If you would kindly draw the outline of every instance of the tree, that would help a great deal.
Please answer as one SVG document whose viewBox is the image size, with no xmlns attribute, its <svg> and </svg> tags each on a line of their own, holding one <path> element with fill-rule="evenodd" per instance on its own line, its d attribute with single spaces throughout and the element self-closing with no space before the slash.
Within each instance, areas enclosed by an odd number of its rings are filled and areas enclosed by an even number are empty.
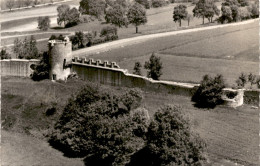
<svg viewBox="0 0 260 166">
<path fill-rule="evenodd" d="M 148 128 L 147 139 L 147 144 L 148 150 L 151 155 L 150 160 L 152 160 L 154 165 L 182 165 L 201 166 L 204 159 L 204 155 L 203 152 L 205 145 L 203 141 L 199 136 L 192 133 L 190 127 L 190 125 L 187 119 L 185 119 L 180 107 L 173 105 L 165 105 L 158 110 L 154 115 L 154 117 L 150 124 Z"/>
<path fill-rule="evenodd" d="M 16 54 L 16 58 L 17 58 L 21 56 L 22 56 L 23 52 L 23 43 L 21 39 L 17 38 L 14 40 L 13 52 Z"/>
<path fill-rule="evenodd" d="M 6 5 L 7 8 L 11 11 L 11 10 L 15 5 L 15 0 L 7 0 L 5 5 Z"/>
<path fill-rule="evenodd" d="M 248 7 L 248 11 L 250 11 L 252 19 L 253 18 L 258 18 L 259 16 L 259 1 L 257 1 L 253 4 L 250 5 L 252 6 Z"/>
<path fill-rule="evenodd" d="M 218 75 L 214 78 L 211 77 L 207 75 L 206 75 L 202 77 L 204 78 L 203 79 L 200 84 L 196 91 L 192 97 L 192 101 L 196 103 L 195 105 L 199 107 L 212 108 L 213 108 L 217 105 L 222 103 L 223 102 L 222 97 L 222 91 L 224 87 L 225 89 L 225 83 L 222 75 Z"/>
<path fill-rule="evenodd" d="M 153 79 L 155 80 L 159 80 L 159 78 L 162 74 L 162 71 L 161 71 L 163 67 L 162 66 L 162 62 L 160 61 L 160 57 L 155 56 L 155 54 L 153 53 L 150 58 L 149 61 L 145 62 L 144 68 L 148 70 L 147 75 L 148 77 Z"/>
<path fill-rule="evenodd" d="M 193 8 L 193 13 L 194 17 L 198 17 L 198 18 L 202 17 L 203 19 L 203 25 L 204 23 L 204 18 L 207 18 L 212 21 L 212 17 L 213 18 L 215 14 L 218 15 L 219 15 L 219 10 L 215 4 L 214 1 L 210 0 L 209 1 L 205 0 L 199 0 L 196 4 L 194 10 Z"/>
<path fill-rule="evenodd" d="M 253 85 L 254 84 L 256 83 L 256 75 L 253 75 L 251 72 L 248 76 L 248 81 L 249 81 L 251 85 L 251 89 Z"/>
<path fill-rule="evenodd" d="M 241 7 L 249 6 L 249 4 L 248 0 L 238 0 L 238 4 L 239 3 Z"/>
<path fill-rule="evenodd" d="M 17 7 L 20 8 L 24 5 L 24 1 L 22 0 L 18 0 L 16 1 L 17 3 Z"/>
<path fill-rule="evenodd" d="M 32 1 L 33 0 L 25 0 L 24 3 L 26 7 L 29 7 L 31 5 Z"/>
<path fill-rule="evenodd" d="M 84 47 L 84 44 L 83 43 L 85 38 L 84 37 L 84 33 L 81 31 L 77 31 L 79 32 L 75 32 L 74 39 L 76 43 L 77 40 L 78 48 L 80 48 Z"/>
<path fill-rule="evenodd" d="M 85 14 L 97 17 L 98 19 L 103 15 L 106 5 L 106 4 L 104 0 L 81 0 L 80 3 L 79 11 L 81 14 Z"/>
<path fill-rule="evenodd" d="M 178 21 L 181 28 L 181 20 L 183 20 L 187 18 L 188 13 L 186 9 L 188 8 L 184 5 L 179 5 L 174 7 L 173 16 L 174 22 L 177 22 Z"/>
<path fill-rule="evenodd" d="M 245 74 L 243 73 L 241 73 L 239 77 L 236 81 L 237 85 L 239 88 L 243 88 L 247 82 L 247 79 Z"/>
<path fill-rule="evenodd" d="M 135 25 L 136 27 L 136 33 L 138 33 L 138 26 L 139 26 L 146 23 L 147 22 L 146 11 L 143 6 L 137 3 L 136 3 L 130 7 L 127 14 L 128 19 L 129 23 Z"/>
<path fill-rule="evenodd" d="M 115 3 L 123 7 L 123 8 L 127 8 L 128 6 L 128 2 L 125 0 L 116 0 Z"/>
<path fill-rule="evenodd" d="M 141 73 L 141 68 L 142 66 L 140 62 L 135 62 L 134 70 L 133 74 L 139 75 L 143 75 Z"/>
<path fill-rule="evenodd" d="M 79 22 L 80 13 L 79 12 L 75 7 L 71 9 L 68 11 L 67 21 L 67 25 L 66 23 L 65 27 L 70 27 L 78 24 Z"/>
<path fill-rule="evenodd" d="M 38 17 L 38 27 L 40 30 L 47 31 L 49 29 L 50 25 L 50 20 L 49 16 L 44 16 L 46 17 Z"/>
<path fill-rule="evenodd" d="M 49 62 L 49 54 L 46 52 L 44 52 L 41 56 L 40 54 L 41 59 L 39 63 L 40 64 L 37 64 L 35 68 L 31 77 L 34 81 L 39 81 L 44 79 L 48 79 L 49 77 L 49 71 L 50 67 Z"/>
<path fill-rule="evenodd" d="M 65 27 L 66 23 L 67 24 L 69 12 L 70 8 L 69 5 L 63 5 L 65 4 L 61 5 L 57 7 L 58 16 L 57 21 L 58 25 L 61 25 L 63 22 Z"/>
<path fill-rule="evenodd" d="M 188 14 L 186 18 L 186 19 L 188 23 L 188 27 L 189 25 L 191 20 L 193 20 L 193 16 L 190 14 Z"/>
<path fill-rule="evenodd" d="M 230 21 L 231 23 L 233 19 L 232 15 L 232 11 L 230 7 L 228 6 L 222 6 L 221 8 L 221 12 L 222 14 L 220 18 L 219 19 L 219 20 L 222 24 L 226 22 L 230 23 Z"/>
<path fill-rule="evenodd" d="M 61 25 L 63 22 L 65 27 L 70 27 L 75 25 L 79 23 L 79 18 L 80 14 L 76 8 L 75 7 L 71 9 L 70 9 L 69 5 L 60 5 L 57 9 L 58 13 L 58 17 L 57 19 L 58 25 Z"/>
<path fill-rule="evenodd" d="M 251 18 L 251 13 L 250 8 L 245 7 L 241 7 L 238 9 L 239 11 L 238 10 L 240 17 L 241 20 L 246 20 Z"/>
<path fill-rule="evenodd" d="M 113 6 L 108 8 L 108 9 L 105 13 L 105 19 L 107 23 L 110 23 L 115 25 L 119 27 L 120 28 L 124 26 L 127 27 L 128 25 L 128 20 L 126 15 L 126 11 L 125 10 L 121 5 L 116 4 L 114 5 Z"/>
<path fill-rule="evenodd" d="M 0 52 L 0 57 L 1 61 L 3 59 L 11 59 L 11 57 L 9 53 L 7 52 L 6 48 L 2 48 Z"/>
<path fill-rule="evenodd" d="M 142 5 L 147 9 L 151 8 L 150 7 L 149 1 L 147 0 L 135 0 L 136 3 L 138 3 Z"/>
<path fill-rule="evenodd" d="M 33 3 L 35 6 L 39 4 L 40 3 L 39 0 L 34 0 Z"/>
<path fill-rule="evenodd" d="M 216 5 L 215 5 L 214 1 L 210 0 L 212 1 L 208 1 L 206 5 L 206 10 L 205 17 L 210 21 L 208 22 L 213 22 L 213 18 L 215 14 L 216 15 L 219 16 L 220 12 L 220 11 Z"/>
</svg>

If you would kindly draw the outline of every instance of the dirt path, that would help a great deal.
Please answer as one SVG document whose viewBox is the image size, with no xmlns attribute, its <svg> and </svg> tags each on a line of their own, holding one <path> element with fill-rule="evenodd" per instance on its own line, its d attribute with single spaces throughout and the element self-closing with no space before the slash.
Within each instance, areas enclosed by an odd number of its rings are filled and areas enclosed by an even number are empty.
<svg viewBox="0 0 260 166">
<path fill-rule="evenodd" d="M 74 51 L 73 52 L 73 56 L 87 56 L 93 54 L 99 54 L 100 52 L 104 52 L 117 48 L 124 47 L 128 45 L 131 45 L 147 41 L 152 39 L 165 37 L 167 36 L 171 36 L 175 35 L 188 33 L 202 31 L 213 29 L 222 28 L 232 26 L 237 26 L 245 24 L 252 23 L 259 20 L 260 19 L 252 19 L 254 20 L 242 21 L 244 22 L 235 23 L 220 25 L 211 26 L 184 30 L 176 31 L 161 33 L 146 35 L 135 37 L 123 39 L 94 46 L 87 48 Z"/>
</svg>

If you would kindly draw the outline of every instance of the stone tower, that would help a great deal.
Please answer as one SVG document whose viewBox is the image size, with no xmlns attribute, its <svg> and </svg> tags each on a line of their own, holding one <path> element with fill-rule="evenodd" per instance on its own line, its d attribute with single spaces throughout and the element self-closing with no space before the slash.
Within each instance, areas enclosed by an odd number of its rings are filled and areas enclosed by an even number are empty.
<svg viewBox="0 0 260 166">
<path fill-rule="evenodd" d="M 65 37 L 64 41 L 60 40 L 50 40 L 49 43 L 50 44 L 49 51 L 49 58 L 50 70 L 49 75 L 50 73 L 50 79 L 53 80 L 66 80 L 68 76 L 71 72 L 72 53 L 72 45 L 68 37 Z"/>
</svg>

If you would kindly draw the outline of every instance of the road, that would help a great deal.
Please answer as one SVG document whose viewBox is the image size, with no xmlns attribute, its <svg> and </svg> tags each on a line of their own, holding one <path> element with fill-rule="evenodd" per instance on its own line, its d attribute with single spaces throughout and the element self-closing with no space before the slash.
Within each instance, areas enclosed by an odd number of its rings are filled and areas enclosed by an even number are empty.
<svg viewBox="0 0 260 166">
<path fill-rule="evenodd" d="M 57 26 L 57 8 L 58 4 L 57 4 L 41 8 L 37 8 L 26 10 L 14 12 L 9 12 L 1 13 L 0 18 L 0 23 L 4 23 L 7 22 L 20 20 L 32 18 L 33 19 L 20 25 L 5 29 L 0 32 L 10 32 L 19 31 L 21 32 L 26 31 L 30 31 L 37 30 L 38 22 L 37 23 L 37 18 L 41 16 L 49 16 L 50 18 L 52 28 L 53 27 Z M 77 8 L 80 6 L 78 5 L 70 5 L 71 8 L 75 7 Z"/>
</svg>

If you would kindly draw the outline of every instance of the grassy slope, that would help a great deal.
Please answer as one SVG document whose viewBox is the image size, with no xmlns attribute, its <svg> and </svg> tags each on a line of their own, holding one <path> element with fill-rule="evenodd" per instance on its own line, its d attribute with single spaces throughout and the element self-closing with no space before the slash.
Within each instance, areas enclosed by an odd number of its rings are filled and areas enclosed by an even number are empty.
<svg viewBox="0 0 260 166">
<path fill-rule="evenodd" d="M 152 52 L 159 52 L 164 65 L 162 79 L 189 82 L 198 82 L 204 74 L 223 74 L 230 85 L 234 84 L 237 77 L 241 72 L 258 74 L 258 37 L 254 34 L 258 33 L 258 23 L 254 22 L 246 25 L 236 26 L 192 33 L 183 34 L 150 40 L 145 42 L 119 48 L 89 56 L 96 59 L 115 61 L 118 62 L 120 66 L 127 69 L 131 72 L 136 61 L 144 62 L 147 61 Z M 142 74 L 146 74 L 144 70 Z"/>
<path fill-rule="evenodd" d="M 67 163 L 78 163 L 79 159 L 73 159 L 69 160 L 61 156 L 57 151 L 53 151 L 44 141 L 26 136 L 24 134 L 29 134 L 44 140 L 42 135 L 50 128 L 58 118 L 68 98 L 80 88 L 86 82 L 78 81 L 71 81 L 67 83 L 53 83 L 49 81 L 33 82 L 29 79 L 24 78 L 2 77 L 2 125 L 7 132 L 3 132 L 3 152 L 7 148 L 6 153 L 13 153 L 18 152 L 20 158 L 19 162 L 28 165 L 28 163 L 35 163 L 35 159 L 40 162 L 45 163 L 54 162 Z M 258 110 L 251 109 L 249 105 L 246 105 L 237 109 L 219 107 L 212 110 L 203 110 L 193 107 L 192 103 L 188 97 L 178 96 L 167 94 L 162 94 L 146 92 L 143 104 L 149 111 L 151 115 L 163 104 L 178 104 L 182 106 L 184 111 L 191 121 L 193 131 L 199 133 L 203 139 L 207 142 L 209 155 L 212 162 L 211 164 L 220 164 L 227 165 L 226 159 L 235 161 L 245 165 L 257 165 L 258 159 Z M 56 102 L 58 108 L 57 113 L 50 117 L 45 116 L 45 112 L 54 102 Z M 7 155 L 3 159 L 7 164 L 18 160 Z M 54 152 L 54 158 L 46 154 Z M 120 88 L 112 88 L 113 89 L 120 93 Z M 18 131 L 21 135 L 11 134 Z M 28 145 L 26 150 L 21 144 Z M 31 156 L 24 153 L 27 150 Z M 111 88 L 107 86 L 103 88 Z"/>
<path fill-rule="evenodd" d="M 4 166 L 22 166 L 20 165 L 27 166 L 35 165 L 42 166 L 84 166 L 82 159 L 72 158 L 74 159 L 70 158 L 64 157 L 62 153 L 48 145 L 48 143 L 39 139 L 23 134 L 19 133 L 9 132 L 2 130 L 1 137 L 2 135 L 2 147 L 1 145 L 2 151 L 1 156 L 2 162 L 0 163 Z"/>
</svg>

